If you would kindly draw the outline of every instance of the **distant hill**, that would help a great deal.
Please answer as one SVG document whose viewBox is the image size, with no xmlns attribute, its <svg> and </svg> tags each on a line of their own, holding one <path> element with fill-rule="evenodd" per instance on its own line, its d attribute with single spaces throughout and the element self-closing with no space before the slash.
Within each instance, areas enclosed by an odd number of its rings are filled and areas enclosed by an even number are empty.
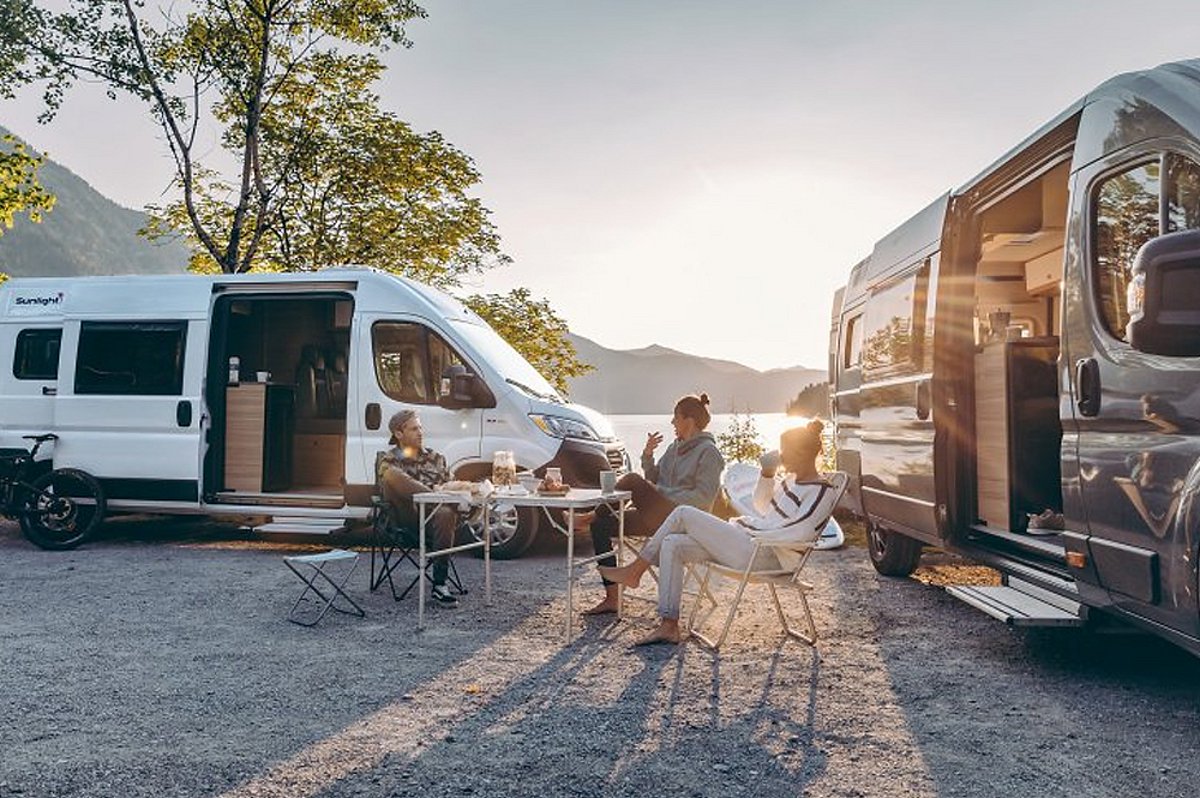
<svg viewBox="0 0 1200 798">
<path fill-rule="evenodd" d="M 826 381 L 825 370 L 795 367 L 762 372 L 735 362 L 694 356 L 656 345 L 634 350 L 615 350 L 606 348 L 582 336 L 570 335 L 581 359 L 595 367 L 595 371 L 570 381 L 570 399 L 608 413 L 668 413 L 680 396 L 690 393 L 708 392 L 712 412 L 784 412 L 788 404 L 809 384 Z"/>
<path fill-rule="evenodd" d="M 39 224 L 30 222 L 26 216 L 19 214 L 12 228 L 0 234 L 0 270 L 14 276 L 58 276 L 145 273 L 180 273 L 186 270 L 188 252 L 179 242 L 151 243 L 136 234 L 146 221 L 145 214 L 122 207 L 103 196 L 82 179 L 61 165 L 48 160 L 38 172 L 41 184 L 57 198 L 55 206 Z M 0 127 L 0 136 L 8 133 Z"/>
</svg>

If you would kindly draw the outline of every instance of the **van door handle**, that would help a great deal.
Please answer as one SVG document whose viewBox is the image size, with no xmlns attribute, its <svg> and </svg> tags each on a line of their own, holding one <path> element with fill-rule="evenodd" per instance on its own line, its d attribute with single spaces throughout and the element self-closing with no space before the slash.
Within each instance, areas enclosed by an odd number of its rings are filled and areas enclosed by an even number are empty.
<svg viewBox="0 0 1200 798">
<path fill-rule="evenodd" d="M 188 400 L 182 400 L 177 403 L 176 414 L 176 419 L 178 427 L 187 428 L 191 426 L 193 417 L 192 403 Z"/>
<path fill-rule="evenodd" d="M 372 402 L 366 405 L 365 412 L 365 425 L 368 430 L 377 430 L 381 427 L 382 415 L 381 407 L 378 403 Z"/>
<path fill-rule="evenodd" d="M 928 420 L 930 415 L 931 395 L 931 385 L 929 380 L 921 380 L 916 384 L 915 393 L 915 405 L 916 415 L 918 419 L 923 421 Z"/>
<path fill-rule="evenodd" d="M 57 394 L 57 388 L 54 386 L 42 386 L 41 391 L 42 395 L 47 396 L 53 396 Z"/>
<path fill-rule="evenodd" d="M 1077 360 L 1076 369 L 1077 407 L 1081 415 L 1088 417 L 1094 417 L 1099 414 L 1101 403 L 1101 387 L 1099 366 L 1094 357 Z"/>
</svg>

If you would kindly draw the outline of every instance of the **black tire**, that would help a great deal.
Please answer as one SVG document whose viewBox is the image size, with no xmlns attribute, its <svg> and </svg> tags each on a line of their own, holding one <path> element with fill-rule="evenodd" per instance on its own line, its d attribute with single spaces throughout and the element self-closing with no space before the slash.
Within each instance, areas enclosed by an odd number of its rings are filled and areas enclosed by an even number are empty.
<svg viewBox="0 0 1200 798">
<path fill-rule="evenodd" d="M 492 537 L 491 546 L 491 557 L 500 560 L 518 559 L 533 543 L 537 538 L 541 509 L 537 508 L 510 508 L 509 513 L 499 514 L 494 511 L 489 514 Z M 468 524 L 476 540 L 482 540 L 482 513 L 474 513 L 469 520 Z M 482 558 L 482 549 L 475 551 Z"/>
<path fill-rule="evenodd" d="M 66 550 L 74 548 L 84 541 L 98 526 L 105 514 L 106 502 L 100 485 L 91 475 L 78 469 L 66 468 L 51 471 L 34 480 L 31 484 L 32 488 L 19 515 L 20 524 L 25 537 L 40 548 L 51 550 Z"/>
<path fill-rule="evenodd" d="M 880 526 L 873 522 L 868 522 L 867 527 L 868 548 L 872 563 L 877 572 L 883 575 L 901 577 L 910 575 L 919 565 L 923 546 L 921 542 Z"/>
</svg>

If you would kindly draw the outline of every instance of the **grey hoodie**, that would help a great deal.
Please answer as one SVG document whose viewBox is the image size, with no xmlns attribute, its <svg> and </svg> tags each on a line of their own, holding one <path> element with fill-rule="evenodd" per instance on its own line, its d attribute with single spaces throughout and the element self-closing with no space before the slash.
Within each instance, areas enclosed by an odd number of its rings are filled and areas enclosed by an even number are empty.
<svg viewBox="0 0 1200 798">
<path fill-rule="evenodd" d="M 689 440 L 672 442 L 656 465 L 652 456 L 643 455 L 641 464 L 646 479 L 655 483 L 662 494 L 678 504 L 693 506 L 706 511 L 710 510 L 717 496 L 721 476 L 725 463 L 713 436 L 707 432 L 700 432 Z"/>
</svg>

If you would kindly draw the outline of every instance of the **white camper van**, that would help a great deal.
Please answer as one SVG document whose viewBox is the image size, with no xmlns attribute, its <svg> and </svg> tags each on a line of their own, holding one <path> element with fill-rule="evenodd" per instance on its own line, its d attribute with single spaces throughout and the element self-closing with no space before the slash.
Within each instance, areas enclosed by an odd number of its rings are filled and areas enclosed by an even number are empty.
<svg viewBox="0 0 1200 798">
<path fill-rule="evenodd" d="M 452 297 L 428 286 L 372 270 L 333 269 L 314 273 L 13 279 L 0 286 L 0 355 L 10 362 L 0 370 L 0 446 L 20 446 L 24 435 L 54 432 L 53 465 L 85 469 L 102 483 L 112 511 L 271 515 L 279 522 L 263 529 L 317 530 L 367 515 L 373 489 L 375 454 L 387 446 L 387 419 L 401 407 L 420 410 L 428 444 L 444 454 L 456 478 L 475 479 L 488 475 L 494 450 L 513 450 L 518 466 L 540 472 L 557 465 L 571 484 L 596 485 L 599 469 L 628 469 L 628 456 L 602 414 L 564 401 L 546 380 L 478 316 Z M 494 529 L 493 556 L 518 556 L 537 535 L 537 516 L 531 513 L 509 518 Z"/>
</svg>

